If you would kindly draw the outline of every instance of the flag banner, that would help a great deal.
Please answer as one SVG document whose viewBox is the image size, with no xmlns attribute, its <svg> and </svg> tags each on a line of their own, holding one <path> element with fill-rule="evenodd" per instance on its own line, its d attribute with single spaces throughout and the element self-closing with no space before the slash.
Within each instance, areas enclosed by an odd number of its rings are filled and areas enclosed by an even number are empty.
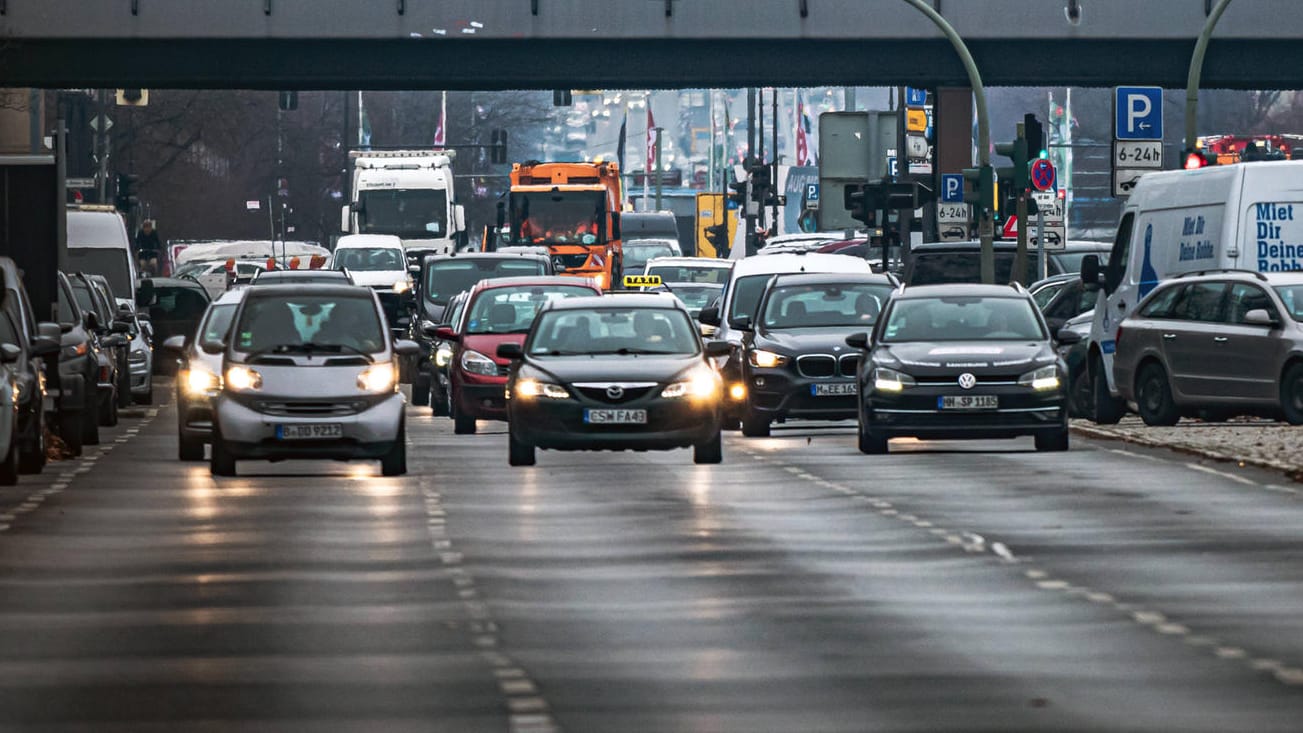
<svg viewBox="0 0 1303 733">
<path fill-rule="evenodd" d="M 446 146 L 446 105 L 447 97 L 446 91 L 441 94 L 441 103 L 440 114 L 434 136 L 433 145 L 436 147 L 442 147 Z"/>
<path fill-rule="evenodd" d="M 628 119 L 627 110 L 625 116 L 619 129 L 617 144 L 617 159 L 619 167 L 622 172 L 627 170 L 625 162 L 626 152 L 627 126 Z"/>
</svg>

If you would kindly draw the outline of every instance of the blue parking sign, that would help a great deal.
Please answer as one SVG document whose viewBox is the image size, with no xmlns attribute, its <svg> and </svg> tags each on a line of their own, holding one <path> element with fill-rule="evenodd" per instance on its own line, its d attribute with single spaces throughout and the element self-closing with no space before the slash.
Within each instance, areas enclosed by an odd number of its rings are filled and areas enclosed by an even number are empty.
<svg viewBox="0 0 1303 733">
<path fill-rule="evenodd" d="M 1120 86 L 1115 88 L 1115 138 L 1121 140 L 1161 140 L 1163 136 L 1163 91 L 1161 87 Z"/>
<path fill-rule="evenodd" d="M 942 174 L 941 179 L 941 201 L 945 203 L 962 203 L 964 200 L 964 180 L 962 174 Z"/>
<path fill-rule="evenodd" d="M 906 86 L 905 88 L 906 106 L 921 107 L 925 105 L 927 97 L 927 89 L 918 89 Z"/>
</svg>

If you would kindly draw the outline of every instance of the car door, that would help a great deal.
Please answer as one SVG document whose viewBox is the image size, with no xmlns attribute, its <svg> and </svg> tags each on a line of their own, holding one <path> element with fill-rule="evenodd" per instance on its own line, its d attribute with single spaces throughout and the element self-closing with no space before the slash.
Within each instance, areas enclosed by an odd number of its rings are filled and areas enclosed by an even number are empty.
<svg viewBox="0 0 1303 733">
<path fill-rule="evenodd" d="M 1245 313 L 1257 309 L 1265 310 L 1281 324 L 1281 315 L 1263 287 L 1250 283 L 1238 282 L 1230 286 L 1227 324 L 1217 333 L 1212 335 L 1219 375 L 1223 384 L 1220 393 L 1242 399 L 1274 403 L 1279 397 L 1278 381 L 1283 345 L 1279 326 L 1254 325 L 1244 322 Z"/>
<path fill-rule="evenodd" d="M 1187 284 L 1173 309 L 1173 318 L 1159 325 L 1162 351 L 1171 371 L 1171 379 L 1174 395 L 1178 401 L 1218 397 L 1224 381 L 1221 371 L 1226 367 L 1216 362 L 1225 360 L 1225 352 L 1217 338 L 1222 337 L 1226 324 L 1226 296 L 1230 284 L 1224 281 L 1199 281 Z"/>
</svg>

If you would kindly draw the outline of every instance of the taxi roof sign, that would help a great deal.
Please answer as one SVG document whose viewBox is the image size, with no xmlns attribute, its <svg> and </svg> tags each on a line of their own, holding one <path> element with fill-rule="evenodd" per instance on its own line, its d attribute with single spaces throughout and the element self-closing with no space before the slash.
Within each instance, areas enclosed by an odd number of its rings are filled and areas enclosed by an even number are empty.
<svg viewBox="0 0 1303 733">
<path fill-rule="evenodd" d="M 662 278 L 658 275 L 625 275 L 623 279 L 624 288 L 654 287 L 662 286 Z"/>
</svg>

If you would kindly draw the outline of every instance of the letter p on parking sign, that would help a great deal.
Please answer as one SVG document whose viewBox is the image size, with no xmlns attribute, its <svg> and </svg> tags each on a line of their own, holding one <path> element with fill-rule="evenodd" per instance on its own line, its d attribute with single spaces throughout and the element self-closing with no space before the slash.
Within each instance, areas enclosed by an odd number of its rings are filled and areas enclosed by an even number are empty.
<svg viewBox="0 0 1303 733">
<path fill-rule="evenodd" d="M 1115 114 L 1115 138 L 1121 140 L 1161 140 L 1163 136 L 1163 110 L 1162 87 L 1116 87 L 1114 100 Z"/>
</svg>

